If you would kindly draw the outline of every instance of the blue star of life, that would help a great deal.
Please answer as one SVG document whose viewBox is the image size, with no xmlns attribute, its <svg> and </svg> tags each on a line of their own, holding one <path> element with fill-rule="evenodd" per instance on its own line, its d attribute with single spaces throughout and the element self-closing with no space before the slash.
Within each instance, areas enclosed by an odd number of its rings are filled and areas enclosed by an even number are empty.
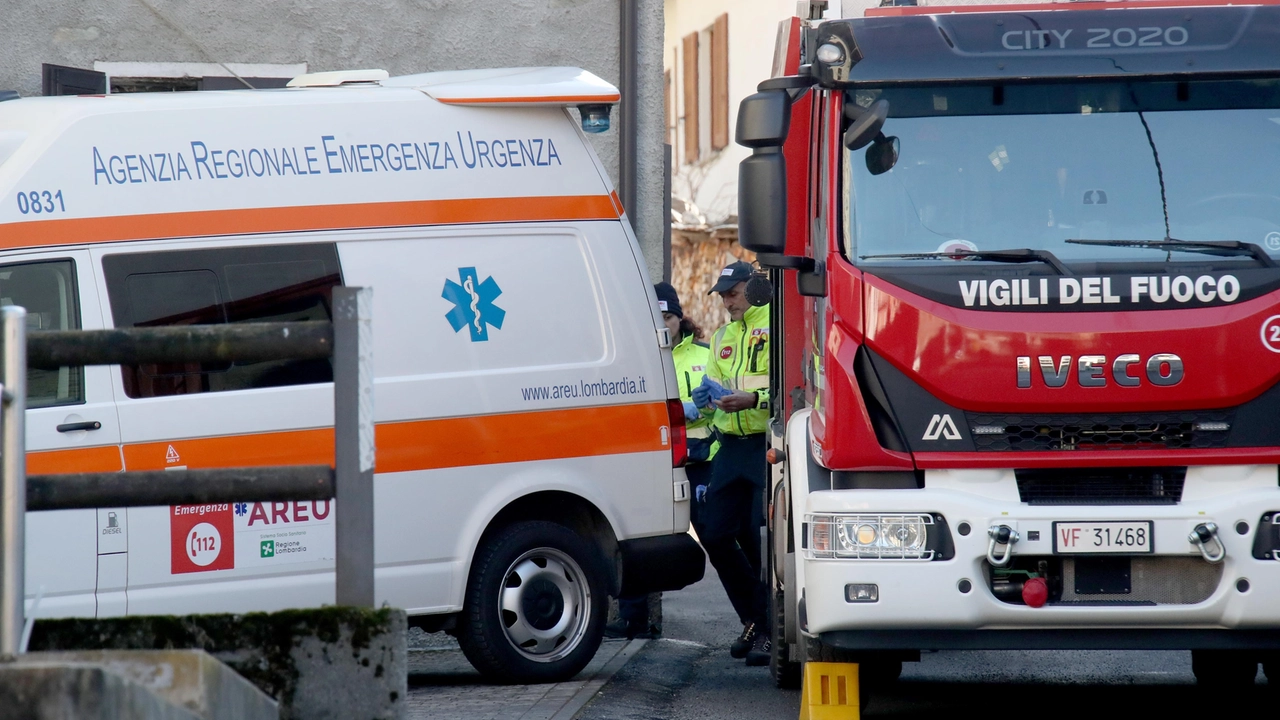
<svg viewBox="0 0 1280 720">
<path fill-rule="evenodd" d="M 455 305 L 445 316 L 456 333 L 466 326 L 469 330 L 471 342 L 488 341 L 488 329 L 489 325 L 501 330 L 506 311 L 492 303 L 503 292 L 491 276 L 480 282 L 475 267 L 458 268 L 460 283 L 446 279 L 442 297 Z"/>
</svg>

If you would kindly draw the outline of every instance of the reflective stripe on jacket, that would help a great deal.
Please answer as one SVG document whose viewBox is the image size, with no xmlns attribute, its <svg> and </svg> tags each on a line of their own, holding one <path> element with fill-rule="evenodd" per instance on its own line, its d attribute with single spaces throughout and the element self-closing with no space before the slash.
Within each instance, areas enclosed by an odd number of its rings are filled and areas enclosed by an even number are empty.
<svg viewBox="0 0 1280 720">
<path fill-rule="evenodd" d="M 770 306 L 765 305 L 748 309 L 741 321 L 732 321 L 714 333 L 711 345 L 707 374 L 726 388 L 758 393 L 757 407 L 735 413 L 727 413 L 717 409 L 712 417 L 713 425 L 722 432 L 734 435 L 743 435 L 766 432 L 770 413 L 769 364 Z"/>
<path fill-rule="evenodd" d="M 707 345 L 696 342 L 692 334 L 686 336 L 671 350 L 675 367 L 681 400 L 687 402 L 692 401 L 691 389 L 697 387 L 702 381 L 710 355 L 710 350 Z M 706 455 L 707 461 L 714 455 L 719 445 L 711 440 L 711 418 L 703 417 L 697 420 L 688 421 L 686 427 L 687 437 L 691 447 L 696 443 L 703 442 L 712 443 Z"/>
</svg>

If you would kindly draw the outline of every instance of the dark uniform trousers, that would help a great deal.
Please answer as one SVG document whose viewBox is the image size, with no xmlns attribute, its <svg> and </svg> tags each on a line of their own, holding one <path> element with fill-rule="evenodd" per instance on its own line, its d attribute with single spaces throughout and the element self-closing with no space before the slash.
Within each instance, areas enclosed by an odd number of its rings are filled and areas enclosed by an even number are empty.
<svg viewBox="0 0 1280 720">
<path fill-rule="evenodd" d="M 764 523 L 763 500 L 767 474 L 765 433 L 740 436 L 721 434 L 719 451 L 712 460 L 711 476 L 704 505 L 700 510 L 699 536 L 733 606 L 743 623 L 754 622 L 760 631 L 768 632 L 765 589 L 761 581 L 760 530 Z"/>
</svg>

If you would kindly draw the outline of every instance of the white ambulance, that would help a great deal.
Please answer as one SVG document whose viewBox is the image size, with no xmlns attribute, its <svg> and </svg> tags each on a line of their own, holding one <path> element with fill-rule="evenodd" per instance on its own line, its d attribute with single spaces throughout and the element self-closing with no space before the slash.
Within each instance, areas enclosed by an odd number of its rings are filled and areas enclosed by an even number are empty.
<svg viewBox="0 0 1280 720">
<path fill-rule="evenodd" d="M 491 677 L 522 681 L 558 680 L 578 673 L 599 647 L 608 595 L 676 589 L 702 577 L 704 556 L 689 535 L 682 412 L 663 323 L 635 238 L 605 171 L 567 108 L 580 107 L 583 126 L 597 129 L 619 96 L 614 87 L 575 67 L 440 72 L 391 78 L 382 70 L 305 75 L 281 90 L 32 98 L 0 102 L 0 303 L 25 306 L 31 330 L 329 319 L 332 287 L 346 284 L 374 289 L 376 602 L 405 608 L 418 626 L 456 633 L 471 662 Z M 317 606 L 334 601 L 334 506 L 333 502 L 276 502 L 28 513 L 26 586 L 42 617 L 235 612 Z M 332 463 L 332 368 L 327 361 L 86 367 L 30 372 L 27 437 L 29 474 Z"/>
</svg>

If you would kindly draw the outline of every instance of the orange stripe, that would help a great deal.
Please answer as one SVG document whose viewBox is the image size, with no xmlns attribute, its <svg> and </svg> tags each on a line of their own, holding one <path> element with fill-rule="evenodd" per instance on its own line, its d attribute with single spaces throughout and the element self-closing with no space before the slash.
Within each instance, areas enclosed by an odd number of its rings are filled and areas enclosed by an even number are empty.
<svg viewBox="0 0 1280 720">
<path fill-rule="evenodd" d="M 616 212 L 620 216 L 625 212 L 624 208 L 616 190 L 610 191 L 610 198 L 613 203 Z"/>
<path fill-rule="evenodd" d="M 26 455 L 27 473 L 32 475 L 86 472 L 117 472 L 122 469 L 120 449 L 114 445 L 95 447 L 31 452 Z"/>
<path fill-rule="evenodd" d="M 385 473 L 514 462 L 657 451 L 665 450 L 659 428 L 669 423 L 664 403 L 648 403 L 377 424 L 376 435 L 377 471 Z M 320 429 L 192 439 L 127 445 L 123 449 L 128 470 L 153 470 L 175 465 L 204 468 L 333 463 L 333 429 Z M 172 445 L 179 459 L 167 463 L 166 455 Z"/>
<path fill-rule="evenodd" d="M 616 103 L 620 101 L 620 93 L 610 95 L 589 95 L 495 97 L 483 98 L 435 98 L 439 102 L 446 104 L 496 104 L 500 103 L 513 104 L 566 103 Z"/>
<path fill-rule="evenodd" d="M 199 211 L 139 215 L 33 221 L 1 225 L 4 248 L 15 248 L 184 237 L 320 230 L 494 222 L 618 219 L 618 214 L 609 195 L 438 200 Z"/>
</svg>

